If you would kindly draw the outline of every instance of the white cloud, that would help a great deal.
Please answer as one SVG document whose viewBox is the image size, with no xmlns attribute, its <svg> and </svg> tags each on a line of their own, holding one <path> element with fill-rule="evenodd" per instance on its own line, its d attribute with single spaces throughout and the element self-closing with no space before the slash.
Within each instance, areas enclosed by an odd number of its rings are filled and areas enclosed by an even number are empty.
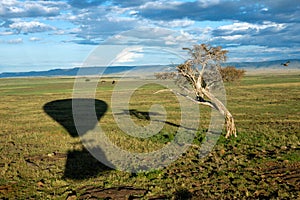
<svg viewBox="0 0 300 200">
<path fill-rule="evenodd" d="M 2 0 L 1 3 L 8 6 L 14 5 L 19 1 L 15 0 Z"/>
<path fill-rule="evenodd" d="M 159 1 L 150 1 L 139 7 L 141 9 L 167 9 L 172 7 L 179 6 L 183 4 L 182 2 L 172 1 L 167 1 L 161 0 Z"/>
<path fill-rule="evenodd" d="M 195 24 L 195 21 L 188 19 L 179 19 L 179 20 L 165 21 L 159 20 L 161 21 L 155 22 L 155 23 L 160 26 L 171 28 L 175 28 L 177 27 L 181 28 L 191 26 Z"/>
<path fill-rule="evenodd" d="M 23 43 L 23 39 L 21 38 L 15 38 L 17 39 L 12 39 L 7 41 L 7 43 L 12 44 L 16 44 Z"/>
<path fill-rule="evenodd" d="M 142 23 L 138 19 L 121 14 L 124 12 L 116 8 L 109 10 L 102 6 L 98 6 L 97 8 L 91 8 L 87 10 L 75 10 L 73 15 L 69 14 L 65 15 L 65 19 L 77 26 L 77 27 L 71 29 L 67 32 L 75 35 L 79 40 L 74 40 L 80 43 L 81 41 L 85 40 L 87 44 L 89 43 L 93 43 L 105 40 L 109 37 L 118 33 L 132 29 L 135 27 L 140 25 Z"/>
<path fill-rule="evenodd" d="M 245 37 L 244 35 L 229 35 L 227 36 L 221 36 L 220 38 L 227 40 L 235 40 Z"/>
<path fill-rule="evenodd" d="M 143 52 L 143 48 L 141 47 L 127 47 L 129 48 L 125 48 L 122 52 L 117 55 L 115 60 L 114 64 L 121 64 L 135 62 L 137 58 L 138 59 L 142 58 L 145 56 L 141 53 Z"/>
<path fill-rule="evenodd" d="M 138 13 L 138 11 L 133 10 L 129 12 L 129 15 L 137 15 Z"/>
<path fill-rule="evenodd" d="M 5 0 L 0 2 L 0 16 L 8 18 L 16 18 L 29 17 L 50 16 L 56 16 L 60 14 L 60 10 L 63 8 L 68 8 L 68 4 L 64 2 L 60 1 L 25 1 L 9 0 Z"/>
<path fill-rule="evenodd" d="M 52 34 L 57 35 L 65 35 L 67 32 L 64 30 L 57 30 Z M 72 31 L 72 33 L 73 33 L 73 32 Z"/>
<path fill-rule="evenodd" d="M 15 34 L 11 31 L 6 31 L 4 32 L 0 32 L 0 36 L 5 36 L 11 35 Z"/>
<path fill-rule="evenodd" d="M 123 35 L 128 36 L 134 37 L 142 39 L 154 39 L 164 37 L 169 35 L 175 32 L 170 29 L 158 27 L 142 26 L 141 26 L 126 32 L 125 31 Z"/>
<path fill-rule="evenodd" d="M 29 40 L 33 42 L 40 41 L 41 39 L 42 38 L 33 37 L 32 36 Z"/>
<path fill-rule="evenodd" d="M 292 1 L 288 4 L 282 0 L 272 2 L 265 0 L 252 4 L 246 1 L 230 0 L 226 1 L 216 0 L 155 0 L 151 1 L 141 0 L 124 1 L 120 0 L 81 0 L 0 0 L 0 36 L 3 37 L 2 43 L 16 43 L 32 41 L 37 41 L 50 35 L 56 38 L 51 41 L 65 41 L 65 43 L 72 43 L 92 45 L 104 44 L 140 45 L 146 47 L 168 47 L 175 48 L 197 43 L 208 43 L 225 47 L 257 45 L 271 48 L 289 48 L 298 49 L 300 42 L 298 35 L 300 30 L 299 21 L 299 13 L 300 5 L 298 1 Z M 133 56 L 140 56 L 139 52 L 127 52 L 122 61 L 131 61 L 138 58 Z M 12 40 L 12 34 L 22 38 Z M 250 56 L 255 55 L 247 51 Z M 246 53 L 239 52 L 242 56 Z M 270 50 L 273 54 L 278 53 Z M 237 52 L 234 56 L 238 56 Z"/>
<path fill-rule="evenodd" d="M 19 21 L 21 22 L 16 22 L 9 25 L 9 28 L 16 31 L 18 33 L 31 33 L 42 32 L 55 30 L 56 28 L 37 21 L 33 21 L 27 22 Z"/>
<path fill-rule="evenodd" d="M 293 54 L 297 51 L 299 52 L 300 48 L 293 49 L 289 48 L 284 48 L 280 47 L 276 48 L 270 48 L 266 46 L 250 45 L 246 45 L 242 46 L 230 47 L 226 49 L 229 50 L 229 62 L 254 62 L 268 60 L 277 60 L 291 58 L 288 56 Z"/>
<path fill-rule="evenodd" d="M 189 46 L 194 44 L 198 42 L 197 41 L 194 35 L 190 34 L 189 33 L 182 30 L 181 30 L 179 34 L 174 34 L 170 35 L 165 38 L 165 43 L 166 45 L 181 46 L 181 47 L 189 45 L 187 46 Z"/>
<path fill-rule="evenodd" d="M 286 26 L 286 25 L 282 23 L 278 23 L 266 21 L 262 23 L 264 24 L 254 24 L 246 22 L 236 22 L 232 24 L 228 25 L 220 26 L 218 29 L 221 31 L 225 31 L 228 33 L 232 33 L 236 31 L 246 31 L 252 29 L 257 30 L 257 31 L 269 28 L 274 28 L 277 30 L 281 30 L 285 28 Z"/>
<path fill-rule="evenodd" d="M 201 7 L 206 8 L 210 6 L 212 6 L 216 5 L 220 3 L 220 0 L 198 0 L 198 1 L 201 6 Z"/>
</svg>

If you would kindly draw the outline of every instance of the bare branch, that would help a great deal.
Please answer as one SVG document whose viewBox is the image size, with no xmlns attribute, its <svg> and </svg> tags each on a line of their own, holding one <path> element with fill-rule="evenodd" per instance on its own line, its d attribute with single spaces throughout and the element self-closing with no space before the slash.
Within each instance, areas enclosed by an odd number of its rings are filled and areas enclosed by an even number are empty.
<svg viewBox="0 0 300 200">
<path fill-rule="evenodd" d="M 226 123 L 226 127 L 227 131 L 226 138 L 232 135 L 236 136 L 236 130 L 233 117 L 224 104 L 209 91 L 209 88 L 220 80 L 211 80 L 208 84 L 204 79 L 208 67 L 211 68 L 214 74 L 214 70 L 220 70 L 220 63 L 226 61 L 227 58 L 226 55 L 228 51 L 224 50 L 219 46 L 218 47 L 214 47 L 204 44 L 199 45 L 194 45 L 192 49 L 188 48 L 183 48 L 183 50 L 188 50 L 191 57 L 191 59 L 182 64 L 177 66 L 178 73 L 187 79 L 190 84 L 194 90 L 194 93 L 201 101 L 194 99 L 187 95 L 179 94 L 189 99 L 200 104 L 209 106 L 217 110 L 225 117 Z M 204 97 L 208 98 L 210 101 L 204 100 Z"/>
<path fill-rule="evenodd" d="M 215 109 L 223 115 L 226 121 L 226 125 L 227 133 L 225 137 L 227 138 L 232 135 L 236 136 L 236 130 L 234 120 L 232 115 L 223 103 L 215 96 L 209 91 L 218 86 L 218 83 L 223 79 L 218 77 L 220 76 L 221 62 L 223 62 L 227 59 L 226 55 L 228 51 L 224 50 L 220 46 L 214 47 L 204 44 L 194 45 L 193 48 L 183 48 L 183 50 L 187 50 L 191 58 L 176 67 L 178 74 L 164 73 L 158 73 L 154 75 L 160 79 L 174 79 L 176 76 L 175 83 L 183 90 L 189 94 L 186 94 L 168 89 L 158 90 L 155 94 L 163 92 L 170 91 L 184 97 L 193 102 L 199 104 L 208 106 Z M 191 86 L 193 90 L 189 90 L 188 88 L 184 86 L 187 82 Z M 184 81 L 181 80 L 182 76 L 186 80 Z M 191 97 L 190 94 L 192 94 L 196 97 Z"/>
<path fill-rule="evenodd" d="M 176 94 L 184 97 L 193 102 L 197 104 L 200 104 L 208 106 L 214 109 L 218 110 L 217 108 L 212 102 L 204 100 L 202 101 L 197 100 L 185 94 L 175 91 L 171 89 L 162 89 L 164 90 L 160 90 L 154 93 L 155 94 L 161 93 L 164 92 L 172 92 Z"/>
<path fill-rule="evenodd" d="M 172 89 L 162 89 L 164 90 L 160 90 L 154 93 L 155 94 L 156 94 L 164 92 L 172 92 Z"/>
</svg>

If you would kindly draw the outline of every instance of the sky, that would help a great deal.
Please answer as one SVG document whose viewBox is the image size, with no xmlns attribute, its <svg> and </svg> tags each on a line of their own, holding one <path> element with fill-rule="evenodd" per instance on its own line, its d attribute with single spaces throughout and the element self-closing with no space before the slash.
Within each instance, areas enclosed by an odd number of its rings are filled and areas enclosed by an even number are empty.
<svg viewBox="0 0 300 200">
<path fill-rule="evenodd" d="M 18 0 L 0 0 L 0 72 L 40 71 L 58 68 L 70 68 L 91 65 L 99 66 L 110 65 L 167 64 L 181 62 L 183 53 L 181 47 L 190 47 L 195 44 L 205 43 L 214 46 L 221 46 L 228 51 L 228 61 L 235 62 L 246 62 L 295 59 L 300 58 L 300 1 L 294 0 L 159 0 L 148 1 L 142 0 L 48 0 L 37 1 Z"/>
</svg>

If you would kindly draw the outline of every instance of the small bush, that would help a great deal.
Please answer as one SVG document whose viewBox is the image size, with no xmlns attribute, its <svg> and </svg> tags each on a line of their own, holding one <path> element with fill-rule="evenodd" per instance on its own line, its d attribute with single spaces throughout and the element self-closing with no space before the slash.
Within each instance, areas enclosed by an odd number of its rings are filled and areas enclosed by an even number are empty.
<svg viewBox="0 0 300 200">
<path fill-rule="evenodd" d="M 175 72 L 161 72 L 160 73 L 156 73 L 153 75 L 157 78 L 156 79 L 164 80 L 169 79 L 174 79 L 176 77 L 177 73 Z"/>
<path fill-rule="evenodd" d="M 236 67 L 232 66 L 226 66 L 228 67 L 220 68 L 220 73 L 224 82 L 233 82 L 238 81 L 244 77 L 246 71 L 242 69 L 237 69 Z"/>
</svg>

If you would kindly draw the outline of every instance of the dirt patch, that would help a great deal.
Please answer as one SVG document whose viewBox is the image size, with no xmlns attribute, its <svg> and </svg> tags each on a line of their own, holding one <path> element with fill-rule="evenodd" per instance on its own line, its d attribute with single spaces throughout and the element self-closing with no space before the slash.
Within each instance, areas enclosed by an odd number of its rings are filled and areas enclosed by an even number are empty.
<svg viewBox="0 0 300 200">
<path fill-rule="evenodd" d="M 66 153 L 52 152 L 54 153 L 50 153 L 46 155 L 42 155 L 30 156 L 24 158 L 27 164 L 27 165 L 32 166 L 38 167 L 39 166 L 38 163 L 42 161 L 54 161 L 62 159 L 66 159 L 67 155 Z"/>
<path fill-rule="evenodd" d="M 13 187 L 10 185 L 4 185 L 0 186 L 0 194 L 4 194 L 5 195 L 13 191 Z"/>
<path fill-rule="evenodd" d="M 87 187 L 89 188 L 84 188 L 84 192 L 78 199 L 84 200 L 87 199 L 100 199 L 98 198 L 105 199 L 124 200 L 133 199 L 137 199 L 141 198 L 147 194 L 148 190 L 144 189 L 129 187 L 121 187 L 107 188 L 105 189 L 97 187 Z"/>
<path fill-rule="evenodd" d="M 291 186 L 296 190 L 300 191 L 300 162 L 291 163 L 291 164 L 284 162 L 280 163 L 276 162 L 270 162 L 265 164 L 265 165 L 266 166 L 261 169 L 262 173 L 263 171 L 262 178 L 266 179 L 271 178 L 276 179 L 279 184 L 285 184 Z"/>
</svg>

